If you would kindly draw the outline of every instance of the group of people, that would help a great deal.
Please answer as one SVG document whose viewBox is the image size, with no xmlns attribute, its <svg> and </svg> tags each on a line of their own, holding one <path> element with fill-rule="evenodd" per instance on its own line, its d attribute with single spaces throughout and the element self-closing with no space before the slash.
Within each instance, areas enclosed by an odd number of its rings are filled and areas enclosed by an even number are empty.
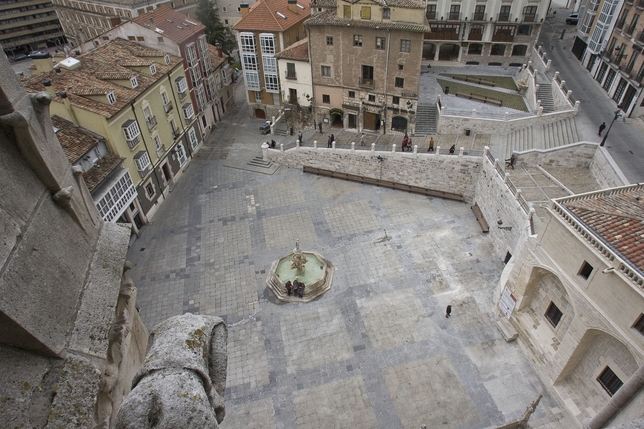
<svg viewBox="0 0 644 429">
<path fill-rule="evenodd" d="M 299 297 L 299 298 L 303 298 L 304 293 L 305 289 L 305 284 L 301 282 L 296 278 L 293 280 L 292 284 L 290 280 L 286 282 L 285 287 L 286 287 L 288 296 L 292 296 L 291 295 Z"/>
<path fill-rule="evenodd" d="M 331 134 L 328 139 L 327 148 L 332 148 L 332 145 L 335 140 L 334 134 Z"/>
<path fill-rule="evenodd" d="M 402 143 L 402 151 L 412 151 L 412 139 L 410 138 L 409 137 L 407 133 L 405 133 Z"/>
</svg>

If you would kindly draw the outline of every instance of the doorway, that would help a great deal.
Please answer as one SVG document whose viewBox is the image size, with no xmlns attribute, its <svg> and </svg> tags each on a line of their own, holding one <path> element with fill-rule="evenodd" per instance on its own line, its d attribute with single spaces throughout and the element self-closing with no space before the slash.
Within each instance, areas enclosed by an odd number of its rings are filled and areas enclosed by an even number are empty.
<svg viewBox="0 0 644 429">
<path fill-rule="evenodd" d="M 348 128 L 355 129 L 357 128 L 357 116 L 354 114 L 348 114 Z"/>
<path fill-rule="evenodd" d="M 378 114 L 373 113 L 369 112 L 364 112 L 363 117 L 363 128 L 366 129 L 375 131 L 379 130 L 380 126 L 380 115 Z"/>
<path fill-rule="evenodd" d="M 265 111 L 262 109 L 256 109 L 255 111 L 255 115 L 257 119 L 264 119 L 266 118 Z"/>
</svg>

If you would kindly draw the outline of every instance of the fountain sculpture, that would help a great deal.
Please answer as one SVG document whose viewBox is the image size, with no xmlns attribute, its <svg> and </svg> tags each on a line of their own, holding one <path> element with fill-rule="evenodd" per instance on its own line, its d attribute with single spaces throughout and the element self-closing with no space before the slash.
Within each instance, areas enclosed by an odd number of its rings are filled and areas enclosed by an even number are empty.
<svg viewBox="0 0 644 429">
<path fill-rule="evenodd" d="M 275 295 L 279 300 L 287 302 L 308 302 L 320 296 L 330 289 L 333 277 L 334 267 L 330 262 L 317 252 L 303 252 L 297 239 L 295 249 L 289 254 L 274 262 L 269 270 L 266 282 L 268 287 Z M 289 281 L 293 283 L 296 279 L 305 285 L 303 298 L 299 298 L 296 294 L 289 295 L 285 285 Z"/>
</svg>

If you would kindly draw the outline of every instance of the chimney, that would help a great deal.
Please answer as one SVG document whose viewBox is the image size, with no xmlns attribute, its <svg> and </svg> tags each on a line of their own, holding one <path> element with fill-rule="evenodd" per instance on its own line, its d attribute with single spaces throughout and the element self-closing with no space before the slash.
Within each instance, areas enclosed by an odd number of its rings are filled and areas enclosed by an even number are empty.
<svg viewBox="0 0 644 429">
<path fill-rule="evenodd" d="M 154 18 L 152 17 L 150 17 L 149 20 L 149 29 L 153 31 L 156 31 L 156 27 L 154 22 Z"/>
<path fill-rule="evenodd" d="M 296 13 L 298 13 L 297 0 L 288 0 L 288 8 L 291 12 Z"/>
<path fill-rule="evenodd" d="M 52 86 L 51 80 L 47 79 L 43 79 L 45 80 L 42 80 L 42 83 L 45 88 L 46 91 L 54 98 L 56 95 L 54 88 Z"/>
<path fill-rule="evenodd" d="M 242 19 L 243 18 L 249 13 L 249 4 L 247 3 L 242 3 L 240 5 Z"/>
</svg>

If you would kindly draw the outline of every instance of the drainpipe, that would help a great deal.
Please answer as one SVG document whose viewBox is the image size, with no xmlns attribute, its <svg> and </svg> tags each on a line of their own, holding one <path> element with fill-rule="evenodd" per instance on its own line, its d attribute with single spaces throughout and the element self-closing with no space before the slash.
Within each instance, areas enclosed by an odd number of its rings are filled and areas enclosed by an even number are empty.
<svg viewBox="0 0 644 429">
<path fill-rule="evenodd" d="M 583 429 L 601 429 L 613 418 L 617 415 L 620 410 L 624 407 L 637 395 L 638 391 L 644 387 L 644 365 L 638 368 L 637 370 L 615 394 L 603 408 L 591 419 L 586 419 L 583 424 Z"/>
<path fill-rule="evenodd" d="M 386 120 L 387 96 L 388 72 L 389 56 L 390 50 L 391 34 L 389 28 L 387 28 L 387 52 L 385 70 L 384 94 L 384 100 L 383 117 L 381 121 L 383 123 L 382 128 L 383 126 L 383 135 L 386 134 Z"/>
</svg>

